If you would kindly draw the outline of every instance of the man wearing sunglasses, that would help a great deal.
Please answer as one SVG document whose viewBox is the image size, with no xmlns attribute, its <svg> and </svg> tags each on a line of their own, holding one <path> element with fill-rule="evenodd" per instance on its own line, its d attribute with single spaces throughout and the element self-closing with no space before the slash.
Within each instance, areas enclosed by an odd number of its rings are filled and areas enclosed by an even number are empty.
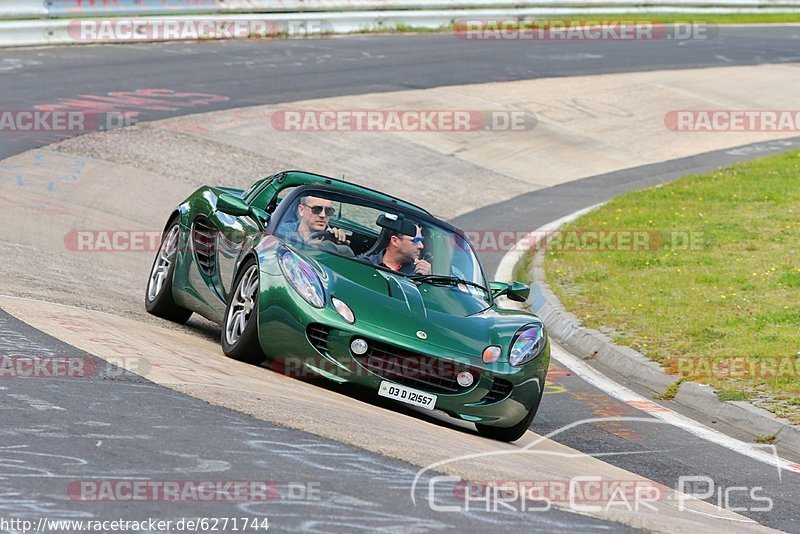
<svg viewBox="0 0 800 534">
<path fill-rule="evenodd" d="M 343 229 L 329 226 L 330 219 L 337 213 L 330 200 L 311 196 L 300 197 L 300 202 L 297 207 L 299 220 L 295 234 L 306 243 L 324 248 L 332 248 L 331 252 L 352 256 L 354 252 L 347 246 L 349 242 Z M 330 236 L 325 235 L 327 232 Z"/>
<path fill-rule="evenodd" d="M 374 264 L 382 266 L 407 275 L 431 275 L 431 263 L 419 257 L 424 245 L 424 239 L 419 225 L 405 225 L 404 233 L 395 229 L 386 228 L 388 239 L 386 247 L 387 248 L 367 258 Z M 414 236 L 411 235 L 411 227 L 415 229 Z"/>
<path fill-rule="evenodd" d="M 301 198 L 298 207 L 299 221 L 297 231 L 304 240 L 308 242 L 313 242 L 322 241 L 319 237 L 313 238 L 309 241 L 309 237 L 315 233 L 327 231 L 333 236 L 338 243 L 347 243 L 347 237 L 343 229 L 328 227 L 330 219 L 336 212 L 330 200 L 311 196 L 306 196 Z"/>
</svg>

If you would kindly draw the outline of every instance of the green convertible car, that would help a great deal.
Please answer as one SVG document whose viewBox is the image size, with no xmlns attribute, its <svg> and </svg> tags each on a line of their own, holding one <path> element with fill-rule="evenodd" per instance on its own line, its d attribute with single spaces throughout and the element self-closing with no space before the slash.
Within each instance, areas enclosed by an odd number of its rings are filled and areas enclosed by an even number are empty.
<svg viewBox="0 0 800 534">
<path fill-rule="evenodd" d="M 170 216 L 146 287 L 147 312 L 177 322 L 185 322 L 195 312 L 221 325 L 223 352 L 232 358 L 270 367 L 293 376 L 314 376 L 362 386 L 381 396 L 425 410 L 436 410 L 475 424 L 480 435 L 509 442 L 520 438 L 529 427 L 541 401 L 551 353 L 543 323 L 533 314 L 498 307 L 496 298 L 504 295 L 520 303 L 528 298 L 528 285 L 487 281 L 479 259 L 464 233 L 415 205 L 362 186 L 306 172 L 286 171 L 258 181 L 248 190 L 203 186 L 177 207 Z"/>
</svg>

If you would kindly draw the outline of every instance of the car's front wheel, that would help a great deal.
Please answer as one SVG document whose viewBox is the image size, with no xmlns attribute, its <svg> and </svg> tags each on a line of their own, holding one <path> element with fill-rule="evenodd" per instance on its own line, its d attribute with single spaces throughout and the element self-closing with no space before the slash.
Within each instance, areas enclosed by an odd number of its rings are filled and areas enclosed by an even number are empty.
<svg viewBox="0 0 800 534">
<path fill-rule="evenodd" d="M 265 357 L 259 343 L 257 318 L 258 312 L 260 285 L 260 276 L 257 262 L 252 257 L 245 261 L 240 269 L 234 284 L 227 306 L 222 324 L 221 343 L 224 353 L 231 358 L 250 363 L 259 364 L 264 361 Z"/>
<path fill-rule="evenodd" d="M 525 418 L 514 426 L 505 428 L 479 424 L 476 423 L 476 427 L 480 435 L 495 440 L 507 442 L 512 442 L 517 440 L 523 436 L 530 426 L 536 413 L 538 406 L 538 402 L 528 413 Z"/>
<path fill-rule="evenodd" d="M 180 237 L 180 221 L 176 217 L 167 228 L 152 267 L 148 281 L 145 298 L 145 307 L 150 314 L 179 323 L 185 323 L 189 319 L 193 312 L 176 304 L 173 297 L 173 278 Z"/>
</svg>

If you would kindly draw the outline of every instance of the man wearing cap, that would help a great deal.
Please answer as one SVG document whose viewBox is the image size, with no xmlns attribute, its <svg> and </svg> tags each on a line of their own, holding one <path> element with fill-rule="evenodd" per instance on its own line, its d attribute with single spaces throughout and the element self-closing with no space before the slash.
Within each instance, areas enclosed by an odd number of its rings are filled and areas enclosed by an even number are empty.
<svg viewBox="0 0 800 534">
<path fill-rule="evenodd" d="M 409 221 L 398 221 L 399 224 L 385 225 L 384 230 L 388 239 L 386 248 L 379 252 L 368 257 L 369 261 L 377 265 L 388 268 L 406 275 L 431 275 L 431 265 L 428 260 L 420 259 L 420 252 L 424 247 L 423 243 L 424 239 L 421 232 L 421 227 Z"/>
</svg>

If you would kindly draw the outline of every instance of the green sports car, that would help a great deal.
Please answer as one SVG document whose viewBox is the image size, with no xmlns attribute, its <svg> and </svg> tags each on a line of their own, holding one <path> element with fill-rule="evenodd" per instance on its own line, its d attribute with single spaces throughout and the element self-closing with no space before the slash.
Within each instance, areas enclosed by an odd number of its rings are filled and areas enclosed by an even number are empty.
<svg viewBox="0 0 800 534">
<path fill-rule="evenodd" d="M 498 307 L 496 299 L 501 296 L 525 302 L 530 287 L 519 283 L 488 282 L 477 255 L 463 232 L 415 205 L 362 186 L 306 172 L 286 171 L 255 182 L 248 190 L 203 186 L 177 207 L 170 216 L 146 287 L 146 311 L 175 322 L 185 322 L 195 312 L 221 325 L 222 350 L 228 357 L 270 367 L 293 376 L 313 376 L 362 386 L 381 396 L 425 410 L 436 410 L 475 424 L 480 435 L 511 442 L 528 430 L 541 400 L 551 352 L 543 323 L 533 314 Z"/>
</svg>

